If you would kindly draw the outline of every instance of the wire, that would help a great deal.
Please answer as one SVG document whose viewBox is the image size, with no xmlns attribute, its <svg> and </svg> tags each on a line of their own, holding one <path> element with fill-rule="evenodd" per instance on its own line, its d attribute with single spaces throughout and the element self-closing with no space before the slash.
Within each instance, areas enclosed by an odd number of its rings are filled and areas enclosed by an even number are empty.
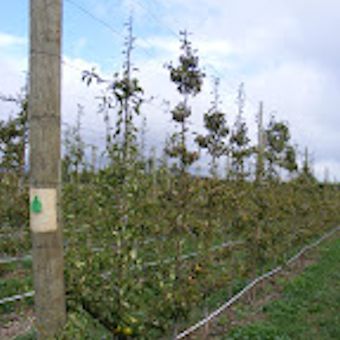
<svg viewBox="0 0 340 340">
<path fill-rule="evenodd" d="M 65 0 L 70 4 L 86 15 L 88 16 L 109 30 L 116 35 L 124 38 L 124 35 L 113 27 L 113 26 L 96 16 L 87 9 L 72 0 Z M 165 28 L 178 40 L 179 36 L 172 28 L 162 22 L 151 10 L 144 5 L 138 0 L 135 0 L 139 7 L 143 8 L 148 15 L 156 22 L 160 25 Z M 228 86 L 231 91 L 236 91 L 233 85 L 228 81 L 226 77 L 211 64 L 207 62 L 206 66 L 212 70 L 218 78 L 219 78 Z M 61 62 L 68 67 L 81 72 L 85 71 L 68 62 L 64 59 L 62 59 Z M 257 101 L 247 95 L 246 99 L 255 109 L 257 106 Z M 150 49 L 155 47 L 147 40 L 143 38 L 138 38 L 145 42 Z M 140 48 L 149 56 L 153 58 L 149 51 L 149 50 L 137 45 Z"/>
<path fill-rule="evenodd" d="M 123 34 L 117 30 L 111 25 L 105 21 L 96 16 L 88 10 L 74 1 L 72 0 L 65 0 L 70 4 L 94 20 L 108 29 L 113 33 L 119 36 L 124 38 Z M 137 5 L 141 8 L 144 9 L 147 14 L 156 22 L 161 26 L 167 29 L 176 39 L 180 38 L 179 34 L 178 34 L 171 28 L 167 25 L 162 22 L 151 10 L 144 5 L 138 0 L 136 0 Z M 211 64 L 206 64 L 219 78 L 223 80 L 224 83 L 229 84 L 229 89 L 235 90 L 228 80 Z M 247 95 L 246 99 L 251 105 L 255 107 L 257 106 L 256 101 Z M 154 47 L 149 41 L 144 38 L 138 38 L 143 41 L 144 41 L 149 48 L 153 48 Z M 140 48 L 147 54 L 152 58 L 153 57 L 148 50 L 139 45 L 138 47 Z"/>
<path fill-rule="evenodd" d="M 144 9 L 151 18 L 169 31 L 176 39 L 180 38 L 179 34 L 178 34 L 171 28 L 163 22 L 160 20 L 158 18 L 150 9 L 146 8 L 139 0 L 135 0 L 135 1 L 140 7 Z M 229 84 L 229 88 L 233 90 L 235 90 L 228 80 L 227 80 L 225 76 L 224 76 L 212 65 L 208 63 L 206 65 L 221 79 L 226 83 Z M 247 94 L 246 99 L 252 106 L 257 107 L 257 103 L 258 101 L 248 95 Z"/>
<path fill-rule="evenodd" d="M 223 80 L 228 86 L 228 87 L 234 91 L 235 91 L 234 87 L 231 84 L 226 78 L 226 77 L 221 74 L 212 64 L 209 63 L 205 65 L 212 70 L 218 77 L 219 78 Z M 257 107 L 257 100 L 256 102 L 253 98 L 246 95 L 245 100 L 249 102 L 252 106 Z"/>
<path fill-rule="evenodd" d="M 64 59 L 61 60 L 61 61 L 63 65 L 64 65 L 70 68 L 80 72 L 83 73 L 84 71 L 84 70 L 68 62 Z"/>
<path fill-rule="evenodd" d="M 66 0 L 66 2 L 67 2 L 85 14 L 105 27 L 109 30 L 116 35 L 121 36 L 119 37 L 124 37 L 121 32 L 120 32 L 114 28 L 109 24 L 103 20 L 99 18 L 93 14 L 88 10 L 72 0 Z"/>
<path fill-rule="evenodd" d="M 33 297 L 35 293 L 34 291 L 31 291 L 26 293 L 15 295 L 10 297 L 6 297 L 0 300 L 0 305 L 2 305 L 7 304 L 7 303 L 16 301 L 24 299 L 29 297 Z"/>
<path fill-rule="evenodd" d="M 88 16 L 98 23 L 103 26 L 116 35 L 121 36 L 119 37 L 125 38 L 124 34 L 123 34 L 117 30 L 111 25 L 105 21 L 95 15 L 85 8 L 74 1 L 72 0 L 66 0 L 66 2 L 67 2 L 76 8 L 80 11 Z M 152 58 L 153 58 L 152 54 L 146 49 L 141 46 L 139 46 L 146 54 Z M 150 42 L 143 38 L 139 38 L 139 39 L 144 41 L 150 48 L 154 48 Z"/>
<path fill-rule="evenodd" d="M 145 6 L 138 0 L 135 0 L 135 1 L 140 7 L 144 9 L 149 16 L 155 21 L 159 23 L 159 24 L 167 29 L 176 39 L 180 38 L 179 34 L 175 32 L 172 28 L 165 24 L 160 20 L 158 18 L 152 11 Z"/>
<path fill-rule="evenodd" d="M 191 327 L 177 335 L 175 339 L 182 339 L 188 336 L 215 318 L 228 308 L 243 296 L 247 292 L 260 282 L 270 277 L 283 270 L 284 266 L 283 264 L 262 275 L 256 278 L 240 291 L 224 304 L 210 314 L 206 317 Z M 286 261 L 285 265 L 290 265 L 295 261 L 302 255 L 307 251 L 319 245 L 323 241 L 333 235 L 334 233 L 339 231 L 340 227 L 336 227 L 322 236 L 322 237 L 315 242 L 309 245 L 305 246 L 294 256 L 287 261 Z"/>
<path fill-rule="evenodd" d="M 62 64 L 68 67 L 81 72 L 81 74 L 84 70 L 70 63 L 63 57 L 59 54 L 45 51 L 42 51 L 31 49 L 31 53 L 34 54 L 38 54 L 45 55 L 58 58 Z"/>
</svg>

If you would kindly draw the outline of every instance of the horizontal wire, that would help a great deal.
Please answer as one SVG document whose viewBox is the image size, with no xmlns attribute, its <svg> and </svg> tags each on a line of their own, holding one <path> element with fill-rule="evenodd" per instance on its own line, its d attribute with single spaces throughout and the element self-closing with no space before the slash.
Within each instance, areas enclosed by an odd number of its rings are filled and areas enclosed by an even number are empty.
<svg viewBox="0 0 340 340">
<path fill-rule="evenodd" d="M 116 35 L 117 35 L 125 39 L 125 35 L 117 30 L 111 25 L 104 20 L 95 15 L 90 11 L 72 0 L 67 0 L 65 1 L 69 3 L 82 12 L 91 18 Z M 153 55 L 146 49 L 140 46 L 138 47 L 145 52 L 149 57 L 153 58 Z M 150 42 L 143 38 L 137 38 L 141 40 L 143 40 L 150 48 L 154 48 Z"/>
<path fill-rule="evenodd" d="M 106 22 L 93 14 L 88 10 L 74 1 L 72 0 L 64 0 L 85 14 L 105 27 L 109 30 L 116 35 L 121 36 L 119 37 L 124 37 L 124 35 L 120 32 L 117 30 L 111 25 Z"/>
<path fill-rule="evenodd" d="M 167 25 L 166 25 L 160 20 L 158 18 L 152 11 L 142 4 L 139 0 L 135 0 L 135 1 L 139 7 L 143 8 L 146 12 L 154 21 L 159 23 L 159 24 L 167 29 L 172 35 L 178 39 L 179 37 L 180 39 L 180 35 L 177 33 L 171 28 Z"/>
<path fill-rule="evenodd" d="M 22 300 L 29 297 L 33 297 L 35 293 L 34 291 L 31 291 L 26 293 L 20 294 L 18 294 L 10 297 L 6 297 L 0 300 L 0 305 L 6 304 L 12 302 Z"/>
<path fill-rule="evenodd" d="M 283 270 L 284 265 L 275 268 L 256 278 L 224 304 L 210 314 L 206 317 L 187 329 L 176 336 L 176 340 L 182 339 L 188 336 L 199 329 L 206 324 L 215 318 L 237 301 L 246 293 L 256 285 L 260 282 L 274 275 Z M 295 255 L 285 262 L 285 265 L 290 265 L 300 257 L 307 251 L 319 245 L 323 241 L 331 236 L 335 233 L 340 230 L 339 226 L 324 234 L 321 238 L 309 245 L 305 246 Z M 30 297 L 34 296 L 35 292 L 31 291 L 25 293 L 3 298 L 0 301 L 0 305 L 3 305 L 12 302 L 21 300 Z"/>
<path fill-rule="evenodd" d="M 157 16 L 153 14 L 150 9 L 147 9 L 146 6 L 142 5 L 140 1 L 139 0 L 135 0 L 138 5 L 143 8 L 154 21 L 158 23 L 169 31 L 175 38 L 180 39 L 180 35 L 178 34 L 171 28 L 160 20 L 159 20 Z M 225 76 L 221 74 L 221 72 L 217 70 L 214 66 L 209 63 L 205 64 L 205 65 L 211 69 L 218 77 L 228 84 L 229 83 L 229 88 L 235 90 L 230 84 L 226 78 Z M 257 105 L 257 101 L 253 98 L 248 95 L 246 97 L 246 102 L 248 99 L 248 102 L 256 107 Z"/>
<path fill-rule="evenodd" d="M 224 304 L 210 314 L 206 317 L 198 322 L 194 325 L 182 332 L 176 336 L 176 340 L 182 339 L 188 336 L 215 318 L 219 315 L 238 300 L 247 292 L 256 285 L 260 282 L 272 276 L 281 271 L 284 267 L 284 265 L 275 268 L 256 278 L 252 281 L 245 287 L 239 292 Z M 311 244 L 303 247 L 299 252 L 287 261 L 286 260 L 285 265 L 289 265 L 303 255 L 306 251 L 315 247 L 338 231 L 340 230 L 340 227 L 336 227 L 331 230 L 325 234 L 319 239 Z"/>
</svg>

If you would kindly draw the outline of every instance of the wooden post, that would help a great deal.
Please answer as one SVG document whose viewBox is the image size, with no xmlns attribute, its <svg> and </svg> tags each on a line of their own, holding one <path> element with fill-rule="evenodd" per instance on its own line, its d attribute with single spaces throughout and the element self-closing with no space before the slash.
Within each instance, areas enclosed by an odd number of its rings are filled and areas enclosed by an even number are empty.
<svg viewBox="0 0 340 340">
<path fill-rule="evenodd" d="M 61 57 L 61 40 L 62 0 L 30 0 L 30 69 L 29 102 L 30 150 L 30 226 L 32 238 L 32 246 L 35 299 L 36 327 L 39 339 L 47 339 L 57 334 L 66 321 L 65 295 L 64 284 L 63 243 L 60 219 L 60 183 L 61 179 L 60 158 L 60 117 Z"/>
<path fill-rule="evenodd" d="M 304 168 L 306 173 L 309 173 L 310 169 L 309 154 L 309 152 L 308 147 L 305 147 L 304 156 Z"/>
<path fill-rule="evenodd" d="M 98 150 L 97 146 L 93 145 L 91 147 L 91 158 L 92 156 L 91 165 L 91 170 L 93 173 L 93 175 L 96 171 L 97 159 L 97 148 Z"/>
<path fill-rule="evenodd" d="M 256 179 L 257 181 L 261 181 L 263 177 L 264 173 L 264 152 L 265 144 L 263 126 L 263 102 L 261 101 L 259 105 L 258 122 L 258 150 L 256 170 Z"/>
</svg>

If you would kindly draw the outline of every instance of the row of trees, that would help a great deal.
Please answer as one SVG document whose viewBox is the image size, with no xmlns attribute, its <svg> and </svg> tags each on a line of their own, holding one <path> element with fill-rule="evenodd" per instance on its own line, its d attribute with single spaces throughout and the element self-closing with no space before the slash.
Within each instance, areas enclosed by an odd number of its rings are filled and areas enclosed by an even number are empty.
<svg viewBox="0 0 340 340">
<path fill-rule="evenodd" d="M 157 163 L 155 157 L 145 159 L 143 143 L 137 136 L 145 136 L 145 127 L 138 132 L 136 121 L 142 114 L 146 98 L 132 62 L 133 42 L 132 22 L 130 20 L 124 54 L 125 61 L 121 72 L 115 73 L 113 79 L 105 79 L 94 70 L 83 72 L 83 81 L 104 88 L 99 103 L 99 109 L 107 125 L 104 161 L 101 166 L 87 161 L 86 145 L 82 137 L 82 116 L 84 108 L 79 105 L 76 126 L 68 128 L 64 139 L 62 205 L 65 239 L 67 292 L 69 307 L 84 309 L 103 324 L 109 331 L 122 340 L 132 334 L 141 339 L 154 339 L 177 334 L 187 320 L 200 314 L 196 307 L 207 312 L 216 306 L 217 293 L 225 299 L 227 286 L 229 295 L 236 291 L 250 278 L 270 266 L 280 263 L 290 254 L 329 226 L 339 221 L 339 193 L 336 186 L 320 187 L 312 177 L 307 159 L 297 180 L 280 181 L 279 169 L 284 169 L 293 175 L 297 171 L 296 152 L 290 141 L 288 125 L 273 118 L 265 128 L 259 121 L 259 144 L 252 145 L 244 116 L 244 87 L 240 87 L 238 94 L 238 114 L 235 123 L 229 122 L 220 102 L 219 81 L 215 81 L 210 109 L 203 114 L 204 133 L 194 134 L 189 130 L 193 98 L 200 93 L 206 76 L 200 67 L 197 51 L 193 48 L 186 32 L 181 32 L 181 51 L 178 61 L 166 65 L 170 78 L 179 93 L 180 101 L 169 110 L 177 131 L 166 141 L 163 154 Z M 18 117 L 0 124 L 1 166 L 0 201 L 1 221 L 15 228 L 26 224 L 28 219 L 27 188 L 20 189 L 19 180 L 25 177 L 24 165 L 27 136 L 26 94 L 16 100 L 20 108 Z M 208 152 L 210 177 L 192 176 L 191 168 L 202 152 Z M 227 180 L 219 178 L 218 165 L 223 157 L 229 160 Z M 246 163 L 257 158 L 256 172 L 249 174 Z M 9 239 L 1 238 L 0 243 L 6 241 L 10 251 Z"/>
<path fill-rule="evenodd" d="M 177 131 L 165 141 L 163 162 L 172 164 L 181 173 L 188 172 L 191 165 L 198 160 L 202 149 L 210 155 L 209 169 L 212 176 L 217 178 L 219 162 L 223 156 L 227 161 L 227 178 L 232 179 L 262 178 L 279 179 L 280 169 L 286 170 L 285 174 L 297 175 L 297 149 L 292 143 L 288 124 L 277 120 L 273 115 L 266 128 L 259 124 L 259 139 L 256 145 L 252 144 L 244 117 L 245 97 L 244 83 L 240 85 L 238 92 L 238 113 L 234 123 L 228 122 L 228 116 L 221 107 L 219 91 L 219 79 L 215 79 L 210 108 L 203 116 L 204 134 L 198 134 L 188 129 L 192 113 L 191 100 L 201 92 L 205 75 L 199 65 L 199 58 L 189 39 L 186 31 L 180 32 L 181 52 L 177 64 L 171 63 L 165 65 L 169 72 L 170 80 L 174 83 L 181 98 L 180 102 L 169 111 Z M 105 158 L 109 160 L 117 157 L 128 163 L 139 160 L 145 160 L 145 134 L 147 117 L 143 116 L 144 126 L 139 130 L 143 140 L 138 141 L 138 130 L 135 119 L 142 114 L 142 106 L 146 100 L 146 95 L 136 75 L 136 68 L 132 61 L 133 44 L 135 40 L 132 30 L 132 19 L 129 20 L 124 52 L 125 59 L 122 70 L 114 74 L 113 79 L 105 79 L 94 70 L 83 72 L 82 79 L 88 85 L 95 82 L 104 89 L 99 104 L 99 111 L 103 116 L 107 128 L 106 133 Z M 2 100 L 14 102 L 19 105 L 19 113 L 16 118 L 0 122 L 0 153 L 1 157 L 0 168 L 4 171 L 14 171 L 24 176 L 28 133 L 26 92 L 24 90 L 19 97 L 1 97 Z M 78 118 L 76 124 L 66 130 L 64 140 L 64 161 L 63 166 L 65 178 L 71 174 L 78 176 L 82 170 L 91 168 L 88 164 L 89 154 L 81 134 L 81 118 L 84 108 L 78 104 Z M 249 171 L 249 162 L 256 163 L 256 168 L 252 175 Z M 310 177 L 311 171 L 303 166 L 302 170 Z M 193 151 L 192 136 L 196 136 L 194 140 L 197 146 Z M 91 146 L 94 160 L 97 147 Z M 155 164 L 155 159 L 147 162 Z M 110 126 L 115 121 L 115 127 Z"/>
<path fill-rule="evenodd" d="M 288 124 L 278 120 L 272 115 L 267 127 L 259 126 L 259 143 L 255 145 L 251 143 L 248 128 L 244 118 L 245 96 L 244 84 L 240 85 L 238 92 L 238 112 L 235 123 L 228 122 L 228 115 L 222 110 L 219 92 L 219 79 L 215 79 L 212 94 L 213 98 L 209 110 L 203 114 L 203 123 L 206 133 L 201 135 L 189 129 L 192 113 L 191 100 L 201 92 L 204 80 L 206 76 L 199 66 L 199 58 L 188 37 L 188 33 L 184 31 L 180 33 L 181 52 L 177 65 L 172 62 L 165 65 L 169 72 L 170 79 L 176 87 L 181 99 L 170 111 L 172 119 L 177 131 L 166 139 L 162 160 L 169 164 L 173 165 L 173 169 L 182 173 L 190 171 L 190 167 L 198 160 L 202 149 L 209 154 L 211 159 L 209 163 L 210 173 L 213 177 L 218 177 L 218 164 L 223 156 L 227 159 L 227 175 L 229 179 L 265 178 L 270 179 L 279 179 L 280 168 L 292 175 L 297 174 L 298 167 L 297 160 L 297 148 L 291 144 L 291 136 Z M 144 126 L 141 130 L 142 140 L 138 142 L 138 129 L 136 125 L 136 118 L 141 115 L 142 107 L 146 100 L 143 89 L 135 73 L 136 69 L 131 61 L 134 39 L 132 32 L 132 20 L 128 26 L 128 34 L 125 44 L 124 54 L 126 58 L 121 72 L 115 72 L 113 80 L 105 79 L 94 70 L 84 71 L 82 79 L 89 85 L 95 81 L 99 86 L 103 86 L 103 95 L 100 99 L 99 110 L 103 115 L 107 127 L 106 131 L 106 153 L 110 158 L 113 150 L 121 152 L 122 158 L 130 162 L 134 159 L 145 159 L 144 151 L 145 139 L 145 122 L 147 117 L 144 117 Z M 69 158 L 70 171 L 76 171 L 75 167 L 70 166 L 85 161 L 84 145 L 73 140 L 80 147 L 73 151 Z M 253 175 L 249 172 L 246 165 L 257 159 L 256 169 Z M 109 122 L 115 121 L 114 133 Z M 193 149 L 192 136 L 197 147 Z M 79 128 L 78 132 L 74 131 L 74 135 L 80 136 Z"/>
</svg>

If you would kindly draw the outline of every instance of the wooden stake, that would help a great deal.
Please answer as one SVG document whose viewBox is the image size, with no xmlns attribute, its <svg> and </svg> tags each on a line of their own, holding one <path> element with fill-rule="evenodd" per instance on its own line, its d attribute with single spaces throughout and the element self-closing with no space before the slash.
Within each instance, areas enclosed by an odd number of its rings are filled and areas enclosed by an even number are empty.
<svg viewBox="0 0 340 340">
<path fill-rule="evenodd" d="M 60 113 L 61 61 L 61 40 L 62 0 L 31 0 L 30 5 L 30 76 L 29 99 L 30 151 L 30 222 L 33 250 L 33 266 L 35 297 L 36 326 L 39 340 L 55 336 L 65 323 L 66 317 L 64 282 L 63 245 L 60 217 L 60 182 L 61 178 L 60 163 Z"/>
<path fill-rule="evenodd" d="M 263 177 L 264 171 L 264 156 L 265 142 L 263 124 L 263 102 L 260 102 L 259 106 L 258 121 L 258 154 L 257 158 L 256 175 L 256 179 L 257 181 L 261 181 Z"/>
</svg>

